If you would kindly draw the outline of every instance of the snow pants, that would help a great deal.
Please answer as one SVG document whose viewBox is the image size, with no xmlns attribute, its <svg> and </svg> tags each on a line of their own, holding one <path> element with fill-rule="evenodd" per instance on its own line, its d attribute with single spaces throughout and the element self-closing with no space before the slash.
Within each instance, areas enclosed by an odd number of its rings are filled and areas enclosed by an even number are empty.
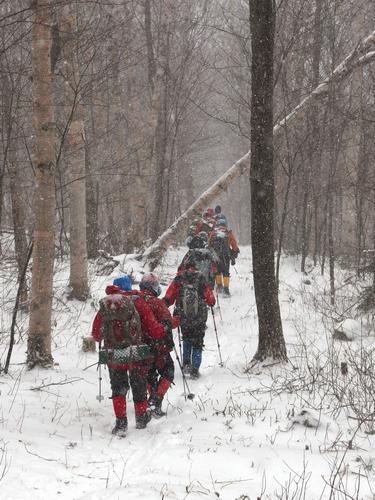
<svg viewBox="0 0 375 500">
<path fill-rule="evenodd" d="M 195 325 L 184 325 L 184 323 L 181 324 L 181 328 L 183 344 L 183 365 L 190 365 L 198 369 L 200 366 L 202 359 L 202 352 L 204 344 L 204 339 L 206 327 L 207 313 L 206 309 L 206 315 L 204 323 L 199 323 Z"/>
<path fill-rule="evenodd" d="M 222 275 L 224 277 L 229 277 L 230 275 L 229 268 L 230 270 L 230 256 L 228 255 L 220 255 L 220 259 L 218 264 L 217 267 L 217 273 L 218 275 Z"/>
<path fill-rule="evenodd" d="M 175 369 L 173 360 L 170 354 L 166 353 L 167 354 L 157 355 L 149 371 L 147 379 L 147 383 L 150 394 L 158 394 L 162 399 L 170 386 L 173 382 Z"/>
<path fill-rule="evenodd" d="M 124 369 L 117 369 L 109 368 L 109 373 L 112 392 L 112 400 L 116 417 L 122 418 L 126 416 L 126 396 L 130 387 L 132 391 L 135 413 L 137 416 L 142 415 L 146 412 L 148 406 L 147 403 L 147 384 L 146 386 L 147 368 L 146 364 L 141 366 L 132 368 L 128 370 Z"/>
</svg>

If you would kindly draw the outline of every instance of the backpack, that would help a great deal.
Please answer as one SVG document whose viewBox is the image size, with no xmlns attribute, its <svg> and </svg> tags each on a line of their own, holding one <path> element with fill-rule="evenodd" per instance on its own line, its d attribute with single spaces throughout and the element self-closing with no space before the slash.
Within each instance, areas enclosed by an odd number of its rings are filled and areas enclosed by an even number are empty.
<svg viewBox="0 0 375 500">
<path fill-rule="evenodd" d="M 130 296 L 125 296 L 121 294 L 110 294 L 100 300 L 99 305 L 99 312 L 101 316 L 102 322 L 103 335 L 105 346 L 115 348 L 125 348 L 131 346 L 136 346 L 142 344 L 142 338 L 141 321 L 133 301 L 137 299 Z"/>
<path fill-rule="evenodd" d="M 231 255 L 230 254 L 229 234 L 228 231 L 225 227 L 221 226 L 214 229 L 211 239 L 211 246 L 218 256 L 220 258 Z"/>
<path fill-rule="evenodd" d="M 213 273 L 212 270 L 212 265 L 215 260 L 210 250 L 206 248 L 202 249 L 192 249 L 188 251 L 183 260 L 180 267 L 186 267 L 193 266 L 204 276 L 205 280 L 209 282 L 212 278 Z"/>
<path fill-rule="evenodd" d="M 208 234 L 215 228 L 215 219 L 203 219 L 201 222 L 200 228 L 200 232 L 204 232 Z"/>
<path fill-rule="evenodd" d="M 181 276 L 181 282 L 179 298 L 181 319 L 183 323 L 194 323 L 201 322 L 206 313 L 206 306 L 203 297 L 202 290 L 203 282 L 205 281 L 203 275 L 199 272 L 184 272 Z"/>
</svg>

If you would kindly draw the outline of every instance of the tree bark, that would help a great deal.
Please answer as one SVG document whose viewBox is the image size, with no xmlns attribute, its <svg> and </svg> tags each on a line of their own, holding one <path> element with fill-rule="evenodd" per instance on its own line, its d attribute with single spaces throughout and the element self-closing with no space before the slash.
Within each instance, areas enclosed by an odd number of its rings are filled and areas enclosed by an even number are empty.
<svg viewBox="0 0 375 500">
<path fill-rule="evenodd" d="M 283 335 L 275 273 L 274 248 L 274 175 L 273 152 L 273 61 L 275 16 L 273 0 L 265 0 L 261 2 L 254 0 L 249 0 L 252 57 L 251 68 L 251 124 L 250 138 L 251 144 L 250 175 L 252 216 L 251 223 L 254 286 L 258 317 L 258 348 L 252 360 L 261 362 L 268 358 L 279 360 L 287 360 L 285 341 Z"/>
<path fill-rule="evenodd" d="M 169 69 L 169 51 L 171 35 L 171 27 L 173 15 L 173 4 L 174 0 L 163 0 L 161 18 L 159 29 L 159 48 L 157 62 L 157 67 L 153 84 L 152 105 L 153 111 L 157 117 L 156 124 L 154 131 L 154 138 L 153 157 L 155 165 L 154 169 L 156 174 L 155 191 L 154 203 L 152 213 L 153 220 L 151 228 L 151 238 L 155 239 L 160 233 L 165 214 L 165 200 L 168 200 L 166 189 L 167 160 L 166 155 L 167 151 L 168 93 Z"/>
<path fill-rule="evenodd" d="M 51 34 L 52 12 L 50 0 L 36 0 L 33 4 L 34 14 L 34 21 L 32 31 L 33 99 L 34 109 L 35 149 L 35 165 L 36 187 L 34 207 L 35 219 L 35 224 L 33 236 L 33 256 L 29 330 L 27 352 L 27 364 L 30 369 L 36 366 L 49 367 L 53 362 L 51 351 L 51 317 L 52 311 L 55 222 L 55 123 L 50 52 L 51 46 Z"/>
<path fill-rule="evenodd" d="M 84 301 L 89 295 L 87 264 L 86 211 L 86 172 L 85 149 L 84 113 L 80 98 L 80 77 L 76 52 L 77 45 L 74 33 L 76 26 L 76 18 L 69 6 L 64 6 L 62 15 L 60 31 L 63 35 L 64 75 L 64 86 L 66 98 L 68 127 L 65 147 L 66 161 L 69 171 L 69 192 L 70 236 L 69 240 L 70 246 L 70 275 L 69 279 L 70 293 L 68 297 Z"/>
</svg>

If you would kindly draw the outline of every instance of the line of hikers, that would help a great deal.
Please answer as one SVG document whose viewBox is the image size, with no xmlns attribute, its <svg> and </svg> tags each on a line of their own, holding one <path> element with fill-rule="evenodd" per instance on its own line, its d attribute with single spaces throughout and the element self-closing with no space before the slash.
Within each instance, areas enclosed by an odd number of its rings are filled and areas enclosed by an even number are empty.
<svg viewBox="0 0 375 500">
<path fill-rule="evenodd" d="M 131 387 L 132 392 L 137 430 L 145 428 L 152 417 L 159 418 L 165 415 L 162 406 L 163 399 L 174 380 L 175 367 L 170 353 L 174 350 L 185 384 L 187 374 L 193 379 L 199 378 L 208 312 L 208 306 L 212 309 L 216 302 L 213 290 L 216 282 L 216 292 L 225 291 L 229 296 L 229 262 L 234 263 L 239 251 L 235 237 L 227 227 L 226 217 L 221 214 L 221 209 L 218 205 L 215 210 L 207 209 L 200 220 L 195 221 L 189 229 L 187 244 L 189 249 L 178 268 L 177 274 L 167 289 L 163 299 L 159 298 L 161 289 L 157 276 L 152 273 L 144 275 L 139 284 L 139 290 L 133 290 L 130 276 L 117 277 L 105 290 L 106 296 L 99 301 L 99 309 L 92 324 L 92 336 L 99 345 L 99 363 L 108 365 L 112 396 L 112 400 L 116 421 L 112 433 L 120 437 L 125 436 L 128 428 L 126 395 Z M 174 344 L 172 331 L 178 327 L 181 362 Z M 175 304 L 173 316 L 168 309 Z"/>
</svg>

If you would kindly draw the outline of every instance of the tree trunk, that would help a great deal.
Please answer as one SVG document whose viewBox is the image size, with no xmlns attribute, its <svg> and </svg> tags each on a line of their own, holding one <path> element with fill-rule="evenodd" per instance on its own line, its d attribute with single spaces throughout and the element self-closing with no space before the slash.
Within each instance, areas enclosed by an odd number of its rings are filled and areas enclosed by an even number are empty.
<svg viewBox="0 0 375 500">
<path fill-rule="evenodd" d="M 169 67 L 169 52 L 171 33 L 171 26 L 173 15 L 173 0 L 163 0 L 162 5 L 161 21 L 159 28 L 159 47 L 156 72 L 153 87 L 152 105 L 153 111 L 157 117 L 156 124 L 154 131 L 154 138 L 153 157 L 155 165 L 156 180 L 155 185 L 155 195 L 152 213 L 153 220 L 150 234 L 153 240 L 157 237 L 160 232 L 165 216 L 166 201 L 168 200 L 166 189 L 167 159 L 166 155 L 167 151 L 168 93 Z"/>
<path fill-rule="evenodd" d="M 48 367 L 52 365 L 53 360 L 51 352 L 51 318 L 52 310 L 55 219 L 55 123 L 50 52 L 51 46 L 51 34 L 52 12 L 50 0 L 37 0 L 33 3 L 34 15 L 34 21 L 32 29 L 33 100 L 34 104 L 35 154 L 35 166 L 36 186 L 34 211 L 35 215 L 35 224 L 33 238 L 33 256 L 30 313 L 27 355 L 27 364 L 30 369 L 36 366 Z"/>
<path fill-rule="evenodd" d="M 68 127 L 65 147 L 66 161 L 69 171 L 69 192 L 70 236 L 69 240 L 70 246 L 70 275 L 69 279 L 70 293 L 68 297 L 84 301 L 89 295 L 87 264 L 86 212 L 86 174 L 85 151 L 84 114 L 80 98 L 80 79 L 77 54 L 77 42 L 73 33 L 76 28 L 76 19 L 69 6 L 64 6 L 62 15 L 60 31 L 63 35 L 64 75 L 64 86 L 66 98 Z"/>
<path fill-rule="evenodd" d="M 283 335 L 275 273 L 274 250 L 274 182 L 273 147 L 273 61 L 275 14 L 273 6 L 273 0 L 265 0 L 261 2 L 254 0 L 249 0 L 252 56 L 251 71 L 251 130 L 250 134 L 251 146 L 250 176 L 252 217 L 251 226 L 254 286 L 258 316 L 259 338 L 258 348 L 253 360 L 262 362 L 267 358 L 272 358 L 276 360 L 286 360 L 287 356 L 285 343 Z"/>
</svg>

